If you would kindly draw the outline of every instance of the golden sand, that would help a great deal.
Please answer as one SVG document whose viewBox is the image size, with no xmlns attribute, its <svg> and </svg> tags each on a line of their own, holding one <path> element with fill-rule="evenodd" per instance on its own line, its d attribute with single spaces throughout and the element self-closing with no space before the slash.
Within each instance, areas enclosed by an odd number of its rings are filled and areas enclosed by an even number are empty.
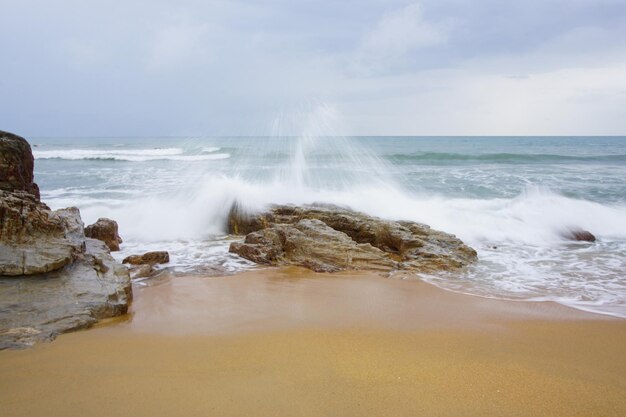
<svg viewBox="0 0 626 417">
<path fill-rule="evenodd" d="M 250 272 L 229 278 L 179 277 L 137 291 L 131 316 L 94 329 L 65 335 L 29 350 L 0 352 L 0 415 L 5 416 L 417 416 L 626 416 L 626 321 L 579 312 L 551 303 L 504 302 L 454 294 L 417 281 L 406 281 L 367 275 L 320 275 L 294 268 Z"/>
</svg>

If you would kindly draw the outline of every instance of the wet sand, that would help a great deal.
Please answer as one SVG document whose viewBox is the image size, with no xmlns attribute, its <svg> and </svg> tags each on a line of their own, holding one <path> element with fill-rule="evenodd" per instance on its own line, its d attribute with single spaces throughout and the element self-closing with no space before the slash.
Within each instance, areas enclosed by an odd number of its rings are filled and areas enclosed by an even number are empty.
<svg viewBox="0 0 626 417">
<path fill-rule="evenodd" d="M 57 340 L 25 351 L 0 351 L 0 415 L 5 416 L 169 416 L 173 415 L 196 416 L 418 416 L 626 416 L 626 320 L 584 313 L 551 303 L 506 302 L 454 294 L 415 280 L 387 279 L 372 275 L 321 275 L 295 268 L 255 271 L 231 277 L 177 277 L 153 281 L 153 286 L 137 288 L 131 314 L 92 329 L 60 336 Z"/>
</svg>

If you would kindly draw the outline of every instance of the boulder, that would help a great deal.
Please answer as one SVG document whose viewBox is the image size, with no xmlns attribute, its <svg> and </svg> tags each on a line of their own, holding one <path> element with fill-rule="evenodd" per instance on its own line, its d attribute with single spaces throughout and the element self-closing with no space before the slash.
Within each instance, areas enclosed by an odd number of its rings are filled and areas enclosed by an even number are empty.
<svg viewBox="0 0 626 417">
<path fill-rule="evenodd" d="M 342 270 L 387 270 L 402 269 L 428 273 L 445 270 L 456 270 L 477 261 L 477 252 L 452 235 L 432 229 L 426 225 L 414 222 L 386 220 L 332 205 L 290 206 L 274 206 L 262 213 L 249 213 L 236 204 L 229 213 L 228 228 L 231 234 L 247 234 L 244 241 L 230 244 L 230 251 L 254 262 L 272 265 L 299 265 L 318 271 L 332 272 Z"/>
<path fill-rule="evenodd" d="M 119 251 L 120 248 L 119 244 L 123 242 L 118 233 L 118 224 L 113 220 L 106 218 L 99 218 L 97 222 L 85 228 L 85 236 L 103 241 L 111 251 Z"/>
<path fill-rule="evenodd" d="M 596 242 L 596 237 L 592 233 L 586 230 L 580 229 L 571 229 L 561 234 L 565 239 L 577 241 Z"/>
<path fill-rule="evenodd" d="M 23 191 L 34 196 L 38 202 L 40 196 L 38 187 L 33 181 L 33 174 L 34 160 L 29 143 L 23 138 L 8 132 L 0 131 L 0 190 L 9 191 Z"/>
<path fill-rule="evenodd" d="M 71 264 L 60 270 L 39 275 L 15 277 L 0 277 L 0 349 L 27 347 L 37 342 L 53 340 L 59 334 L 92 326 L 100 319 L 126 314 L 132 296 L 131 285 L 127 269 L 113 259 L 102 241 L 86 238 L 84 252 Z"/>
<path fill-rule="evenodd" d="M 148 252 L 142 255 L 131 255 L 123 259 L 122 263 L 126 264 L 137 265 L 142 265 L 144 264 L 151 265 L 167 263 L 169 262 L 169 253 L 166 251 L 154 251 L 152 252 Z"/>
</svg>

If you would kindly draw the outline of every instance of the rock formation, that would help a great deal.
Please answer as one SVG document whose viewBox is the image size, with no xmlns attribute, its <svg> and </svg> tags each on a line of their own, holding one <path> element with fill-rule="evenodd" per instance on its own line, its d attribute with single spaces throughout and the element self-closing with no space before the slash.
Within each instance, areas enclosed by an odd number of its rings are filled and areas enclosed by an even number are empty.
<svg viewBox="0 0 626 417">
<path fill-rule="evenodd" d="M 84 251 L 84 243 L 83 226 L 78 210 L 74 208 L 52 211 L 44 204 L 37 200 L 34 195 L 21 191 L 12 192 L 0 191 L 0 275 L 11 276 L 29 275 L 49 272 L 63 267 L 73 262 L 77 255 Z"/>
<path fill-rule="evenodd" d="M 151 251 L 153 252 L 148 252 L 142 255 L 131 255 L 123 259 L 122 263 L 126 264 L 137 265 L 142 265 L 144 264 L 151 265 L 167 263 L 169 262 L 169 253 L 166 251 Z"/>
<path fill-rule="evenodd" d="M 169 253 L 166 251 L 155 251 L 151 252 L 148 252 L 142 255 L 131 255 L 123 259 L 122 263 L 132 265 L 129 269 L 131 279 L 149 278 L 154 276 L 161 271 L 157 269 L 156 270 L 155 265 L 169 262 Z"/>
<path fill-rule="evenodd" d="M 27 347 L 37 342 L 53 340 L 59 334 L 90 327 L 100 319 L 125 314 L 132 296 L 131 286 L 127 269 L 112 258 L 107 247 L 101 241 L 89 238 L 85 240 L 85 251 L 78 256 L 77 260 L 65 268 L 49 273 L 17 278 L 0 277 L 0 349 Z"/>
<path fill-rule="evenodd" d="M 476 252 L 453 235 L 434 230 L 426 225 L 414 222 L 385 220 L 340 207 L 328 205 L 317 205 L 301 207 L 291 206 L 275 206 L 262 213 L 246 213 L 236 204 L 231 210 L 228 221 L 229 232 L 233 234 L 246 234 L 245 241 L 231 244 L 230 251 L 254 262 L 272 265 L 299 265 L 321 272 L 333 272 L 343 270 L 370 270 L 387 271 L 398 269 L 428 273 L 438 271 L 459 269 L 477 260 Z"/>
<path fill-rule="evenodd" d="M 60 333 L 89 326 L 101 318 L 119 315 L 126 312 L 131 298 L 131 289 L 128 271 L 112 258 L 107 247 L 100 241 L 86 238 L 82 221 L 78 209 L 70 208 L 53 211 L 39 200 L 39 189 L 33 181 L 33 158 L 30 147 L 24 138 L 0 131 L 0 348 L 27 346 L 37 341 L 50 340 Z"/>
<path fill-rule="evenodd" d="M 119 244 L 123 242 L 118 232 L 118 224 L 113 220 L 106 218 L 99 218 L 96 223 L 90 225 L 85 228 L 85 236 L 103 241 L 111 251 L 119 251 L 120 248 Z"/>
<path fill-rule="evenodd" d="M 33 158 L 30 146 L 24 138 L 0 130 L 0 275 L 9 276 L 31 275 L 53 271 L 69 264 L 84 250 L 83 224 L 77 209 L 68 209 L 53 211 L 39 200 L 39 189 L 33 181 Z"/>
<path fill-rule="evenodd" d="M 16 191 L 24 191 L 34 196 L 37 201 L 39 200 L 39 190 L 37 186 L 33 181 L 33 176 L 34 160 L 30 146 L 24 138 L 4 131 L 0 131 L 0 189 L 11 192 Z"/>
</svg>

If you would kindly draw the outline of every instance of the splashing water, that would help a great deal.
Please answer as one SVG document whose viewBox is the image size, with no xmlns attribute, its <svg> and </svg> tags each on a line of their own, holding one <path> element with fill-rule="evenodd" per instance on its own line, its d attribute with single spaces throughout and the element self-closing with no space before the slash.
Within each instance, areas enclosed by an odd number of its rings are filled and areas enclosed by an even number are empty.
<svg viewBox="0 0 626 417">
<path fill-rule="evenodd" d="M 189 140 L 167 138 L 63 139 L 35 139 L 36 175 L 45 201 L 54 208 L 78 205 L 87 224 L 102 216 L 117 219 L 124 242 L 121 255 L 156 249 L 170 250 L 174 269 L 191 272 L 206 265 L 217 265 L 234 272 L 251 264 L 226 252 L 231 238 L 225 236 L 227 214 L 235 200 L 249 210 L 258 210 L 269 204 L 326 202 L 346 206 L 384 218 L 420 221 L 456 235 L 478 250 L 480 261 L 463 274 L 431 276 L 425 278 L 442 287 L 483 296 L 518 299 L 553 300 L 584 309 L 626 317 L 626 191 L 622 181 L 626 176 L 626 138 L 354 138 L 341 136 L 338 113 L 330 106 L 318 105 L 309 110 L 293 112 L 275 119 L 273 137 L 245 138 L 201 138 Z M 566 242 L 561 233 L 572 226 L 590 230 L 600 239 L 594 244 Z"/>
</svg>

